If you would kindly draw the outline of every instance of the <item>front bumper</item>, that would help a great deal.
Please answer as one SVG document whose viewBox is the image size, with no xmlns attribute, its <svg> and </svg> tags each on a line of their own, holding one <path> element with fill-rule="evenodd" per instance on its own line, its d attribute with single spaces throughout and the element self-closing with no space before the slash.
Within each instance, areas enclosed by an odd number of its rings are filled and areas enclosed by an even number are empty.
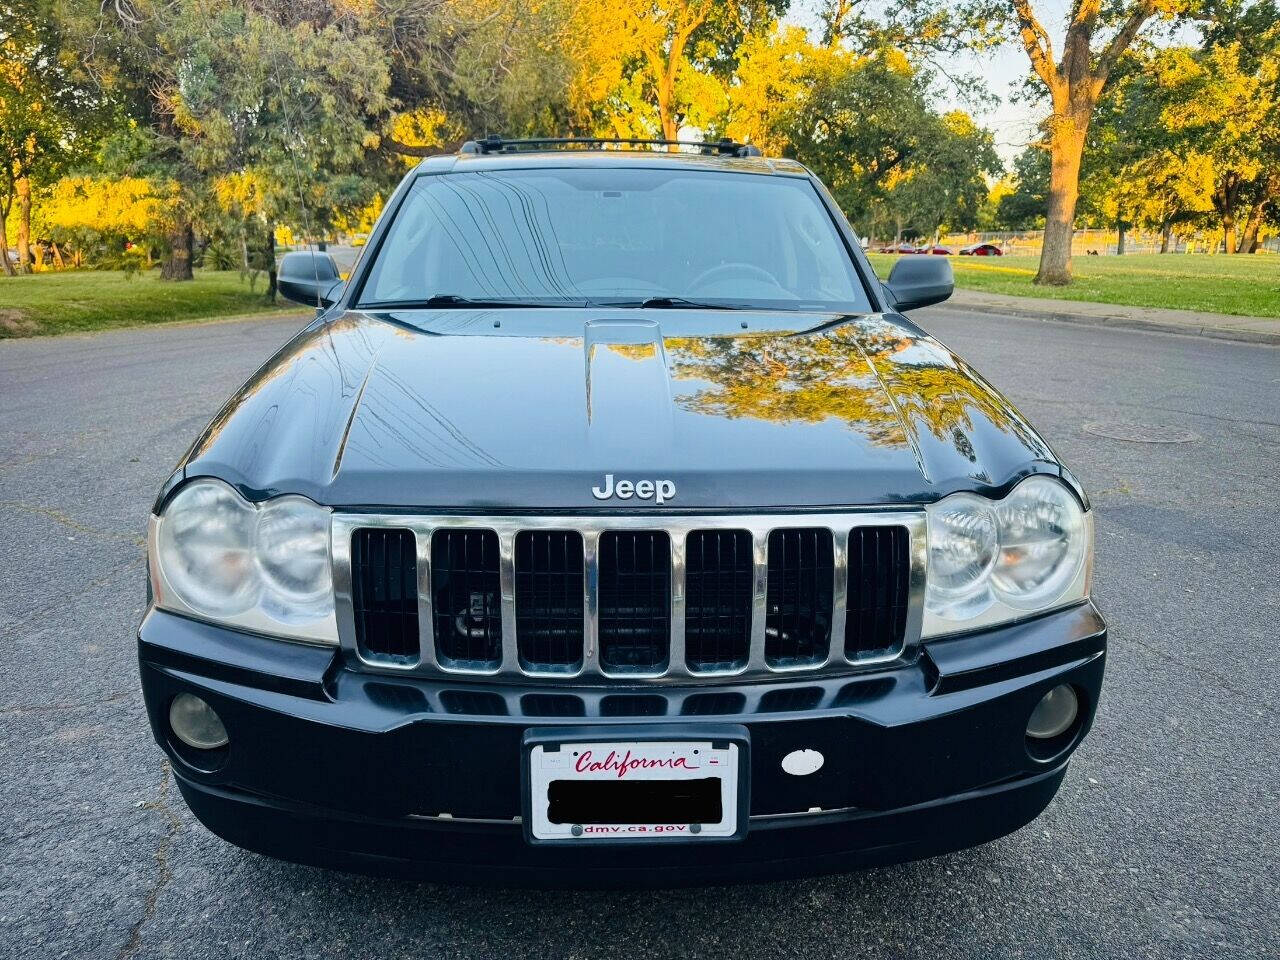
<svg viewBox="0 0 1280 960">
<path fill-rule="evenodd" d="M 916 662 L 862 675 L 695 687 L 564 688 L 451 682 L 376 675 L 349 670 L 339 652 L 242 634 L 153 609 L 139 631 L 139 658 L 145 699 L 156 740 L 170 756 L 181 792 L 195 815 L 215 833 L 241 846 L 291 860 L 356 870 L 519 885 L 664 885 L 827 872 L 930 856 L 988 841 L 1023 826 L 1045 809 L 1061 782 L 1070 753 L 1089 729 L 1102 685 L 1107 629 L 1094 607 L 1088 603 L 1022 623 L 925 644 Z M 669 725 L 674 739 L 696 736 L 699 724 L 739 725 L 750 739 L 749 823 L 745 838 L 736 842 L 667 841 L 621 847 L 602 840 L 555 847 L 529 845 L 521 825 L 521 741 L 528 727 L 599 725 L 604 739 L 610 725 Z M 1028 753 L 1024 728 L 1042 695 L 1060 682 L 1074 685 L 1082 703 L 1079 723 L 1061 753 L 1042 761 Z M 171 699 L 181 691 L 197 693 L 223 717 L 231 745 L 212 755 L 195 755 L 172 737 L 167 717 Z M 781 770 L 782 757 L 800 748 L 818 750 L 826 760 L 819 771 L 799 778 Z"/>
</svg>

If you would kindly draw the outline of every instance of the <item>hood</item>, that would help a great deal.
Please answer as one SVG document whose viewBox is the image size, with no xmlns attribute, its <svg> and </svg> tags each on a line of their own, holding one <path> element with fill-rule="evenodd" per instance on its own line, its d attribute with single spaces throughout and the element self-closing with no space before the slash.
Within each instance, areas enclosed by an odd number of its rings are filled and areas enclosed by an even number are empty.
<svg viewBox="0 0 1280 960">
<path fill-rule="evenodd" d="M 657 509 L 653 499 L 600 500 L 591 489 L 608 490 L 607 481 L 668 481 L 675 487 L 663 510 L 861 506 L 927 502 L 960 489 L 996 494 L 1030 472 L 1058 472 L 1051 451 L 1010 404 L 949 350 L 901 317 L 657 310 L 524 309 L 496 311 L 410 311 L 387 314 L 352 312 L 306 328 L 239 390 L 194 445 L 184 465 L 185 476 L 220 476 L 254 499 L 294 492 L 331 506 L 463 509 Z"/>
</svg>

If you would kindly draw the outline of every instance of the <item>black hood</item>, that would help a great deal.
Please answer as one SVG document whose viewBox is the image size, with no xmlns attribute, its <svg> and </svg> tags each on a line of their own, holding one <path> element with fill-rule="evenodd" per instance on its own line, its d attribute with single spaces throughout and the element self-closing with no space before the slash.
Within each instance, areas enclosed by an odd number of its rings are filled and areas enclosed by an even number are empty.
<svg viewBox="0 0 1280 960">
<path fill-rule="evenodd" d="M 517 309 L 497 311 L 411 311 L 373 315 L 356 311 L 310 326 L 277 354 L 236 394 L 194 445 L 185 464 L 185 476 L 221 476 L 253 499 L 294 492 L 334 506 L 464 509 L 656 509 L 652 501 L 600 502 L 590 492 L 609 474 L 628 480 L 670 480 L 677 492 L 664 509 L 715 509 L 881 505 L 931 501 L 961 488 L 994 494 L 1031 472 L 1059 472 L 1050 449 L 1010 404 L 949 350 L 901 317 L 719 311 Z"/>
</svg>

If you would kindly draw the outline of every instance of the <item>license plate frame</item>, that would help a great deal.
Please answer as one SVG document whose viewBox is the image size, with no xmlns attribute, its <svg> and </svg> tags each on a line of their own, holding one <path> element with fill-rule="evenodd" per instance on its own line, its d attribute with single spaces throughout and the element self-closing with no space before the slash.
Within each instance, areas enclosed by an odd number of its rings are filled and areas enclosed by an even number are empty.
<svg viewBox="0 0 1280 960">
<path fill-rule="evenodd" d="M 708 843 L 740 841 L 746 834 L 749 817 L 750 781 L 750 738 L 746 727 L 728 724 L 607 725 L 529 728 L 523 737 L 520 761 L 524 836 L 530 845 L 607 845 L 658 844 L 675 842 Z M 643 748 L 653 743 L 655 751 L 664 751 L 668 745 L 686 747 L 707 744 L 714 748 L 706 756 L 722 762 L 708 765 L 708 775 L 728 780 L 717 767 L 730 766 L 732 783 L 724 783 L 721 823 L 697 830 L 636 830 L 636 823 L 594 823 L 575 834 L 572 824 L 551 824 L 549 790 L 553 779 L 546 765 L 534 770 L 535 757 L 563 751 L 566 758 L 573 755 L 574 748 L 589 744 L 592 751 L 599 747 L 639 745 Z M 617 756 L 612 769 L 581 774 L 573 770 L 561 782 L 604 782 L 615 779 Z M 664 777 L 665 768 L 647 773 L 646 780 L 683 781 L 702 778 L 682 768 L 676 776 Z M 644 827 L 679 826 L 675 823 L 647 823 Z M 725 762 L 732 755 L 733 764 Z"/>
</svg>

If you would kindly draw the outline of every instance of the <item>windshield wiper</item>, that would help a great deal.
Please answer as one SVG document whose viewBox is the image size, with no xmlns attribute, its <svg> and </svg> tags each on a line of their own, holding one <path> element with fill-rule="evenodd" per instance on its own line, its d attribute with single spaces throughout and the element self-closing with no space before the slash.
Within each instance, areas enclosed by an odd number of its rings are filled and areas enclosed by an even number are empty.
<svg viewBox="0 0 1280 960">
<path fill-rule="evenodd" d="M 632 307 L 662 309 L 696 309 L 719 310 L 734 310 L 745 309 L 739 305 L 698 301 L 676 296 L 657 296 L 639 300 L 617 301 L 610 301 L 605 305 L 617 307 Z"/>
<path fill-rule="evenodd" d="M 437 294 L 423 299 L 379 301 L 361 305 L 366 309 L 426 309 L 455 307 L 462 308 L 533 308 L 563 306 L 586 306 L 586 300 L 540 301 L 492 299 L 476 299 L 454 294 Z"/>
</svg>

